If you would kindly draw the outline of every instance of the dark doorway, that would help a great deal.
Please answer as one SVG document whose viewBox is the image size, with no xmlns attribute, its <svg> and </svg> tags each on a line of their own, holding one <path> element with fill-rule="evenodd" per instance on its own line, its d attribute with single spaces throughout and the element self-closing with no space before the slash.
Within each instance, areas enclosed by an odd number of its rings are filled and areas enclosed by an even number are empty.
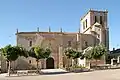
<svg viewBox="0 0 120 80">
<path fill-rule="evenodd" d="M 46 68 L 49 69 L 54 69 L 54 59 L 52 58 L 48 58 L 46 61 Z"/>
</svg>

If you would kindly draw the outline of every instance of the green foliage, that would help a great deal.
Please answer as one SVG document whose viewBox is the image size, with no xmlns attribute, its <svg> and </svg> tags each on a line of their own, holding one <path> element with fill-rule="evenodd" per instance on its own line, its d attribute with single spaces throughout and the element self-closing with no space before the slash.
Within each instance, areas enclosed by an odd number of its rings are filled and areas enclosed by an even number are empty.
<svg viewBox="0 0 120 80">
<path fill-rule="evenodd" d="M 44 59 L 49 57 L 51 52 L 51 50 L 47 48 L 48 49 L 44 49 L 38 46 L 34 47 L 32 47 L 29 52 L 29 56 L 30 56 L 36 59 L 37 65 L 37 71 L 39 74 L 38 65 L 39 59 Z"/>
<path fill-rule="evenodd" d="M 29 56 L 35 58 L 37 58 L 35 52 L 34 51 L 34 47 L 32 47 L 29 51 Z"/>
<path fill-rule="evenodd" d="M 76 52 L 73 57 L 73 59 L 80 58 L 82 58 L 83 54 L 82 56 L 82 52 Z"/>
<path fill-rule="evenodd" d="M 42 59 L 48 58 L 51 52 L 51 50 L 47 48 L 48 49 L 44 49 L 38 46 L 36 47 L 32 47 L 29 52 L 29 56 L 30 56 L 37 59 L 37 60 Z"/>
<path fill-rule="evenodd" d="M 35 47 L 34 50 L 35 54 L 37 58 L 37 59 L 41 59 L 44 58 L 44 49 L 39 47 Z"/>
<path fill-rule="evenodd" d="M 76 51 L 72 49 L 66 49 L 65 51 L 65 55 L 69 58 L 73 58 L 74 54 L 75 56 Z"/>
<path fill-rule="evenodd" d="M 11 68 L 10 64 L 11 66 L 11 61 L 15 61 L 19 56 L 23 56 L 27 57 L 27 52 L 26 54 L 27 51 L 23 48 L 18 46 L 13 46 L 9 45 L 5 46 L 5 47 L 0 49 L 0 50 L 2 53 L 2 54 L 6 59 L 9 63 L 8 69 L 8 73 L 10 77 L 10 66 Z"/>
<path fill-rule="evenodd" d="M 68 58 L 77 59 L 75 58 L 80 58 L 82 56 L 82 52 L 79 52 L 73 49 L 69 49 L 69 48 L 65 50 L 65 54 Z"/>
<path fill-rule="evenodd" d="M 92 50 L 88 50 L 90 51 L 86 51 L 86 53 L 84 55 L 85 58 L 89 59 L 89 60 L 93 58 L 92 54 Z"/>
<path fill-rule="evenodd" d="M 86 50 L 85 57 L 88 59 L 96 59 L 96 60 L 101 58 L 101 57 L 107 53 L 107 50 L 104 45 L 98 45 L 94 47 L 87 51 Z"/>
<path fill-rule="evenodd" d="M 8 45 L 3 48 L 1 48 L 1 51 L 4 57 L 9 61 L 14 61 L 20 56 L 28 57 L 27 52 L 24 48 L 18 46 L 14 46 Z"/>
<path fill-rule="evenodd" d="M 9 61 L 14 61 L 18 58 L 18 54 L 16 48 L 11 46 L 12 45 L 8 45 L 3 48 L 1 48 L 2 53 L 5 58 Z"/>
<path fill-rule="evenodd" d="M 51 50 L 48 48 L 46 48 L 44 54 L 44 58 L 49 58 L 50 54 L 51 54 Z"/>
<path fill-rule="evenodd" d="M 19 46 L 15 46 L 15 47 L 17 50 L 17 52 L 19 56 L 23 56 L 27 58 L 29 55 L 28 56 L 28 51 L 24 48 Z"/>
</svg>

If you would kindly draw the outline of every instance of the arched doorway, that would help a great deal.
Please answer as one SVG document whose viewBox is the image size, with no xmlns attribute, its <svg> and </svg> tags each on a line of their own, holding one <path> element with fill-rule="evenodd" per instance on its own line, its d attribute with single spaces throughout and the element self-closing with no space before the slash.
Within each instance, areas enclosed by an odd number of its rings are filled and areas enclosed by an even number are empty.
<svg viewBox="0 0 120 80">
<path fill-rule="evenodd" d="M 46 68 L 49 69 L 54 69 L 54 59 L 51 57 L 47 59 L 46 62 Z"/>
</svg>

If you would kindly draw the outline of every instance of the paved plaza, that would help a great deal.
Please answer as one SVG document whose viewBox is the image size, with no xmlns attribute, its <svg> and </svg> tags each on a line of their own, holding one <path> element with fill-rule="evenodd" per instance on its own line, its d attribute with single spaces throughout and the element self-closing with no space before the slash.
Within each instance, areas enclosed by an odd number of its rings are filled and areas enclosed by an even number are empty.
<svg viewBox="0 0 120 80">
<path fill-rule="evenodd" d="M 120 69 L 115 69 L 117 70 L 113 69 L 115 70 L 106 70 L 94 71 L 90 72 L 78 73 L 69 73 L 55 74 L 41 75 L 37 76 L 39 75 L 35 76 L 27 76 L 17 77 L 19 76 L 13 77 L 5 77 L 4 75 L 0 75 L 0 80 L 120 80 Z"/>
</svg>

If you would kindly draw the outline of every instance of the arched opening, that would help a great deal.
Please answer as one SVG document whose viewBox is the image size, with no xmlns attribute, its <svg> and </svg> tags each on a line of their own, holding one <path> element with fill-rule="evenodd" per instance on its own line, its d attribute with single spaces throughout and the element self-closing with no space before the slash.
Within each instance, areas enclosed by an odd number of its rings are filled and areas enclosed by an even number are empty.
<svg viewBox="0 0 120 80">
<path fill-rule="evenodd" d="M 54 69 L 54 59 L 51 57 L 47 59 L 46 62 L 46 68 L 49 69 Z"/>
</svg>

